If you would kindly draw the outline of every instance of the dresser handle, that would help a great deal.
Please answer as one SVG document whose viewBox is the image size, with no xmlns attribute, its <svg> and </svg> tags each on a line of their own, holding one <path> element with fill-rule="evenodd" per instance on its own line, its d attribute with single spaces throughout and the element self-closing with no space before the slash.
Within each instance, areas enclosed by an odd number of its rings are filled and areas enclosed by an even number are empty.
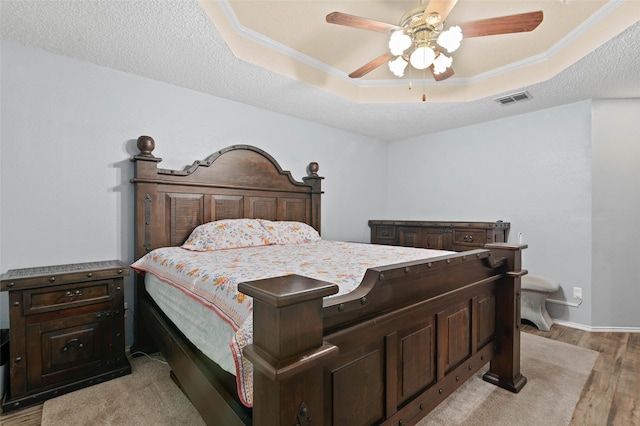
<svg viewBox="0 0 640 426">
<path fill-rule="evenodd" d="M 83 294 L 81 290 L 77 290 L 73 292 L 69 291 L 68 291 L 63 295 L 66 297 L 73 297 L 82 296 Z"/>
<path fill-rule="evenodd" d="M 62 349 L 63 352 L 67 352 L 69 350 L 69 346 L 76 346 L 77 349 L 82 349 L 84 346 L 82 342 L 78 339 L 76 338 L 68 341 Z"/>
<path fill-rule="evenodd" d="M 112 312 L 103 312 L 105 313 L 100 313 L 96 315 L 96 319 L 99 320 L 105 319 L 110 317 L 114 315 Z"/>
</svg>

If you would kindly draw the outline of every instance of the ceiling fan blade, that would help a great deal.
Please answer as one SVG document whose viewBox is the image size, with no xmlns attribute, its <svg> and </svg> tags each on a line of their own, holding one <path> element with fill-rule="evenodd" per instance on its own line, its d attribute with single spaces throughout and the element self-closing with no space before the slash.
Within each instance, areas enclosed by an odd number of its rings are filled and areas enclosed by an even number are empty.
<svg viewBox="0 0 640 426">
<path fill-rule="evenodd" d="M 486 19 L 457 24 L 462 28 L 462 33 L 464 38 L 515 33 L 532 31 L 543 21 L 543 12 L 541 11 L 532 12 L 506 16 Z"/>
<path fill-rule="evenodd" d="M 427 22 L 435 27 L 441 22 L 444 21 L 451 11 L 456 4 L 458 0 L 430 0 L 424 12 L 423 17 Z M 436 14 L 440 16 L 439 20 L 432 22 L 428 20 L 429 15 Z"/>
<path fill-rule="evenodd" d="M 349 78 L 360 78 L 382 65 L 386 62 L 394 58 L 393 54 L 389 52 L 382 55 L 369 62 L 358 69 L 349 74 Z"/>
<path fill-rule="evenodd" d="M 390 24 L 369 19 L 343 13 L 335 11 L 326 16 L 326 22 L 334 24 L 346 26 L 388 34 L 394 30 L 400 30 L 403 28 L 396 25 Z"/>
<path fill-rule="evenodd" d="M 433 76 L 436 81 L 441 81 L 445 80 L 454 75 L 454 71 L 452 67 L 447 68 L 444 73 L 437 74 L 433 73 L 433 69 L 435 68 L 431 64 L 430 69 L 432 72 Z"/>
</svg>

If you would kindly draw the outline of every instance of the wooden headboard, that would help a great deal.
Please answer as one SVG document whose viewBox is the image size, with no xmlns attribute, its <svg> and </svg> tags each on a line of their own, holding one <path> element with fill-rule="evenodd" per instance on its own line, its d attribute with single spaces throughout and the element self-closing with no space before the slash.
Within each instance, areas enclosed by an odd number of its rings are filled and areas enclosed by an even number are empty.
<svg viewBox="0 0 640 426">
<path fill-rule="evenodd" d="M 303 182 L 296 181 L 289 171 L 283 171 L 273 157 L 260 149 L 249 145 L 234 145 L 221 150 L 181 171 L 157 168 L 161 159 L 154 156 L 155 141 L 149 136 L 141 136 L 136 140 L 140 153 L 132 158 L 135 163 L 135 177 L 131 180 L 135 185 L 135 253 L 136 260 L 155 248 L 181 245 L 197 225 L 215 220 L 241 218 L 258 218 L 272 220 L 291 220 L 307 223 L 320 232 L 321 182 L 323 178 L 317 175 L 318 163 L 309 163 L 309 175 L 303 178 Z"/>
</svg>

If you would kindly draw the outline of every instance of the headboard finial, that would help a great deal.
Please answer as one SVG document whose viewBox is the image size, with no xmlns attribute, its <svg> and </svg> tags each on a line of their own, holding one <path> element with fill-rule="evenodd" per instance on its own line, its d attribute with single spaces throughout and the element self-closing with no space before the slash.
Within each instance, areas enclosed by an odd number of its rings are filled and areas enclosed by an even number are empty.
<svg viewBox="0 0 640 426">
<path fill-rule="evenodd" d="M 312 176 L 317 176 L 317 173 L 319 169 L 319 164 L 316 162 L 310 162 L 308 166 L 309 175 Z"/>
<path fill-rule="evenodd" d="M 149 136 L 143 136 L 138 137 L 137 142 L 137 147 L 140 151 L 139 156 L 146 157 L 154 157 L 152 152 L 155 148 L 155 142 L 153 138 Z"/>
</svg>

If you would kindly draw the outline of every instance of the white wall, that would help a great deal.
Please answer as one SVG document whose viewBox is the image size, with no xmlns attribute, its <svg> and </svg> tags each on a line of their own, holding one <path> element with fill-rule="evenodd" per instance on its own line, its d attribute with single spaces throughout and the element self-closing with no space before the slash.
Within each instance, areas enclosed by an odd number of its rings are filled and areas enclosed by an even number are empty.
<svg viewBox="0 0 640 426">
<path fill-rule="evenodd" d="M 591 324 L 591 185 L 591 138 L 590 101 L 392 143 L 389 149 L 389 187 L 387 219 L 486 221 L 502 220 L 511 222 L 509 242 L 516 243 L 519 232 L 523 234 L 523 242 L 530 246 L 523 254 L 524 266 L 532 274 L 546 276 L 558 281 L 562 287 L 562 293 L 553 295 L 556 299 L 573 301 L 571 290 L 574 285 L 582 287 L 586 302 L 577 308 L 556 305 L 551 308 L 555 318 L 582 324 Z"/>
<path fill-rule="evenodd" d="M 640 139 L 640 99 L 595 101 L 593 105 L 593 260 L 592 268 L 593 284 L 593 324 L 615 327 L 640 327 L 640 253 L 638 249 L 640 240 Z"/>
<path fill-rule="evenodd" d="M 323 238 L 369 241 L 369 230 L 365 218 L 377 215 L 384 208 L 379 197 L 368 197 L 361 189 L 362 176 L 367 176 L 367 184 L 382 188 L 386 185 L 386 159 L 387 145 L 367 138 L 169 85 L 2 41 L 0 162 L 0 254 L 0 272 L 16 268 L 111 259 L 133 262 L 133 203 L 131 155 L 136 154 L 135 139 L 141 135 L 151 135 L 156 141 L 155 155 L 165 159 L 159 167 L 180 169 L 229 145 L 248 144 L 261 148 L 277 159 L 284 170 L 290 170 L 296 179 L 301 180 L 310 161 L 318 161 L 324 188 L 322 224 Z M 0 296 L 0 327 L 8 327 L 8 299 L 4 291 Z M 126 297 L 132 307 L 132 277 L 128 278 Z M 130 322 L 127 331 L 127 345 L 132 341 Z M 372 176 L 370 170 L 381 171 Z"/>
</svg>

